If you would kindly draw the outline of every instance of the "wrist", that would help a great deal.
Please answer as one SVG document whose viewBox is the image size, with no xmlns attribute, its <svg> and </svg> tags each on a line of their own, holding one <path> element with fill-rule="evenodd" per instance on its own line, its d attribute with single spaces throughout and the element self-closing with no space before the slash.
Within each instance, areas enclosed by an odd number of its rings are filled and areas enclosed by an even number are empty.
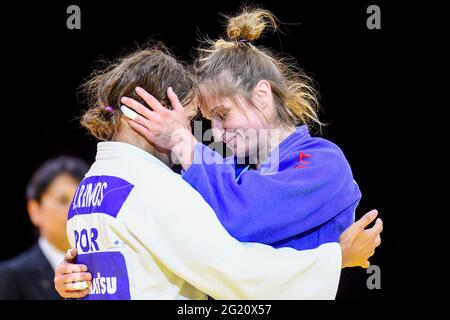
<svg viewBox="0 0 450 320">
<path fill-rule="evenodd" d="M 349 267 L 348 256 L 348 245 L 347 245 L 344 243 L 340 242 L 341 254 L 341 268 L 343 269 L 347 267 Z"/>
<path fill-rule="evenodd" d="M 171 150 L 174 155 L 182 166 L 184 170 L 188 169 L 192 163 L 194 159 L 194 146 L 199 141 L 195 138 L 190 131 L 186 130 L 186 131 L 179 135 Z"/>
</svg>

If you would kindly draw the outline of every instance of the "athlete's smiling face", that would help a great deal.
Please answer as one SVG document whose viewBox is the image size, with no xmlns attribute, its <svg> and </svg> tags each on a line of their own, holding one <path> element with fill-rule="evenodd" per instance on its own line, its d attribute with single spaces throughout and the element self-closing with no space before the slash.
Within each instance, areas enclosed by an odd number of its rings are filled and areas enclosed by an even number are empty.
<svg viewBox="0 0 450 320">
<path fill-rule="evenodd" d="M 211 121 L 211 126 L 213 130 L 213 136 L 215 141 L 223 141 L 234 153 L 237 157 L 254 156 L 260 148 L 266 144 L 267 140 L 267 131 L 270 127 L 269 119 L 272 119 L 273 109 L 272 96 L 266 91 L 270 91 L 270 86 L 263 84 L 263 88 L 257 87 L 252 91 L 251 102 L 238 93 L 232 97 L 207 97 L 204 104 L 200 106 L 203 116 Z"/>
<path fill-rule="evenodd" d="M 202 106 L 202 112 L 205 117 L 211 121 L 211 127 L 213 131 L 213 136 L 215 141 L 223 141 L 229 149 L 231 149 L 237 157 L 241 157 L 250 156 L 256 153 L 258 149 L 259 141 L 258 137 L 259 129 L 265 129 L 267 126 L 263 118 L 251 104 L 241 97 L 236 97 L 233 99 L 224 97 L 216 99 L 217 103 L 211 106 Z"/>
</svg>

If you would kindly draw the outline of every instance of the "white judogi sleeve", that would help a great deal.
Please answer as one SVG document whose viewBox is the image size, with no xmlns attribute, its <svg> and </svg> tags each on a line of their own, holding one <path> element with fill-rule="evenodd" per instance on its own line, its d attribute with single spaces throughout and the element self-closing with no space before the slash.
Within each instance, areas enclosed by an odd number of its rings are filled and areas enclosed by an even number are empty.
<svg viewBox="0 0 450 320">
<path fill-rule="evenodd" d="M 136 237 L 152 255 L 156 256 L 167 268 L 199 289 L 216 299 L 334 299 L 337 291 L 341 268 L 341 250 L 339 243 L 329 243 L 312 250 L 298 251 L 291 248 L 275 249 L 269 246 L 253 243 L 241 243 L 230 236 L 220 223 L 211 208 L 198 193 L 176 174 L 169 174 L 164 170 L 150 170 L 146 168 L 142 171 L 142 177 L 123 209 L 127 213 L 121 217 L 126 229 Z M 149 175 L 143 173 L 152 171 Z"/>
</svg>

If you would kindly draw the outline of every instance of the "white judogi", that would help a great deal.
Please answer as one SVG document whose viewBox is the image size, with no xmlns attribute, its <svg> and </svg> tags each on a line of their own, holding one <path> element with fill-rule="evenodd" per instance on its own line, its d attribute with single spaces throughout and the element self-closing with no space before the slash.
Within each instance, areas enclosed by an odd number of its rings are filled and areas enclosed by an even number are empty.
<svg viewBox="0 0 450 320">
<path fill-rule="evenodd" d="M 207 294 L 216 299 L 335 299 L 341 268 L 341 250 L 338 243 L 325 244 L 314 250 L 298 251 L 290 248 L 274 249 L 269 246 L 253 243 L 241 243 L 230 236 L 220 223 L 211 208 L 191 186 L 154 156 L 132 145 L 119 142 L 100 142 L 98 146 L 96 161 L 78 188 L 71 206 L 67 228 L 71 246 L 76 246 L 79 253 L 77 263 L 86 263 L 93 276 L 93 285 L 89 299 L 205 299 Z"/>
</svg>

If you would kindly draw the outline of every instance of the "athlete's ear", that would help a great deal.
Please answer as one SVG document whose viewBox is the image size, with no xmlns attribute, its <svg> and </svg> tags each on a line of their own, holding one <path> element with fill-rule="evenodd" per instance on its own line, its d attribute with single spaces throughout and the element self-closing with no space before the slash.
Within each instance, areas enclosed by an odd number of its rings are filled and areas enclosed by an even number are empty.
<svg viewBox="0 0 450 320">
<path fill-rule="evenodd" d="M 40 205 L 38 201 L 33 199 L 27 201 L 27 208 L 30 219 L 34 226 L 38 228 L 40 227 L 41 222 Z"/>
<path fill-rule="evenodd" d="M 272 92 L 270 83 L 266 80 L 260 80 L 256 85 L 253 90 L 253 96 L 260 105 L 260 107 L 264 108 L 270 105 L 273 100 L 272 97 Z"/>
</svg>

